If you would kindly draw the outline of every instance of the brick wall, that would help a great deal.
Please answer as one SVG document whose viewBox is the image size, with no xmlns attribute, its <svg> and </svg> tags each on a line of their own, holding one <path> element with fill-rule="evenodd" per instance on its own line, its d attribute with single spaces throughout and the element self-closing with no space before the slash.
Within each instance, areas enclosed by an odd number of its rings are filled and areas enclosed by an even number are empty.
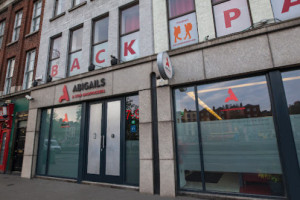
<svg viewBox="0 0 300 200">
<path fill-rule="evenodd" d="M 36 69 L 38 53 L 41 30 L 43 20 L 43 11 L 45 2 L 43 0 L 42 7 L 40 27 L 38 31 L 33 33 L 30 33 L 31 22 L 32 18 L 34 0 L 17 0 L 10 4 L 0 12 L 0 21 L 5 20 L 5 28 L 3 42 L 0 51 L 0 95 L 4 89 L 6 72 L 7 70 L 7 63 L 9 59 L 15 57 L 15 66 L 13 76 L 12 84 L 12 88 L 11 92 L 20 90 L 23 82 L 26 58 L 26 52 L 34 49 L 36 50 L 36 54 L 34 70 L 34 75 Z M 19 40 L 16 42 L 11 43 L 13 30 L 14 28 L 15 14 L 22 9 L 23 14 L 20 31 Z"/>
</svg>

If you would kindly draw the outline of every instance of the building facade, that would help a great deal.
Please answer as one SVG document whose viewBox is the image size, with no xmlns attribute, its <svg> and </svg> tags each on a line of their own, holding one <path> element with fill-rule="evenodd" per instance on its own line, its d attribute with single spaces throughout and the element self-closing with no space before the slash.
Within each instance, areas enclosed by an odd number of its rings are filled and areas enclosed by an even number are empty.
<svg viewBox="0 0 300 200">
<path fill-rule="evenodd" d="M 45 2 L 45 10 L 36 77 L 40 78 L 39 86 L 32 88 L 30 95 L 33 99 L 29 104 L 29 122 L 27 130 L 22 176 L 28 178 L 37 176 L 68 179 L 80 182 L 97 182 L 135 188 L 141 192 L 169 196 L 180 194 L 196 194 L 202 197 L 225 198 L 261 198 L 298 199 L 300 186 L 299 155 L 299 108 L 300 94 L 296 88 L 300 78 L 299 61 L 300 2 L 287 0 L 189 0 L 91 1 L 73 1 L 67 2 L 58 0 Z M 174 74 L 170 80 L 162 80 L 157 67 L 157 54 L 166 50 L 170 56 L 167 65 L 173 66 Z"/>
<path fill-rule="evenodd" d="M 1 65 L 0 70 L 1 75 L 0 82 L 1 119 L 0 138 L 1 143 L 0 158 L 1 173 L 5 172 L 8 173 L 14 171 L 21 172 L 24 148 L 28 111 L 29 104 L 24 95 L 30 95 L 30 89 L 35 78 L 34 76 L 37 64 L 37 58 L 38 54 L 42 23 L 44 0 L 28 1 L 18 1 L 8 0 L 6 1 L 1 1 L 0 8 L 0 61 Z M 3 117 L 3 109 L 8 111 L 7 118 Z"/>
</svg>

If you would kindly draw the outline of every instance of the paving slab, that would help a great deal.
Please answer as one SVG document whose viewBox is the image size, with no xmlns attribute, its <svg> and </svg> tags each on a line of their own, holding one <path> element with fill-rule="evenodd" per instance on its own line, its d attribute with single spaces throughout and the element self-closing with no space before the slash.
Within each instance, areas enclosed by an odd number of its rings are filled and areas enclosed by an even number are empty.
<svg viewBox="0 0 300 200">
<path fill-rule="evenodd" d="M 171 198 L 161 197 L 157 195 L 152 195 L 142 194 L 137 191 L 125 189 L 120 189 L 110 188 L 98 185 L 80 184 L 70 182 L 53 180 L 47 180 L 39 178 L 27 179 L 21 178 L 20 176 L 14 175 L 0 174 L 0 198 L 8 200 L 76 200 L 135 200 L 139 199 L 144 200 L 199 200 L 201 199 L 180 196 L 175 198 Z"/>
</svg>

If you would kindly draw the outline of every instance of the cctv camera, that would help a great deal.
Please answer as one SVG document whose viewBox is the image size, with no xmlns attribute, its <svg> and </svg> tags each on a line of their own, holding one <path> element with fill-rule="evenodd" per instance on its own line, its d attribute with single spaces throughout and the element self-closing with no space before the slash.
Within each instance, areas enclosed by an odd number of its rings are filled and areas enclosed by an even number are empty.
<svg viewBox="0 0 300 200">
<path fill-rule="evenodd" d="M 26 95 L 25 98 L 30 101 L 34 99 L 34 98 L 28 95 Z"/>
</svg>

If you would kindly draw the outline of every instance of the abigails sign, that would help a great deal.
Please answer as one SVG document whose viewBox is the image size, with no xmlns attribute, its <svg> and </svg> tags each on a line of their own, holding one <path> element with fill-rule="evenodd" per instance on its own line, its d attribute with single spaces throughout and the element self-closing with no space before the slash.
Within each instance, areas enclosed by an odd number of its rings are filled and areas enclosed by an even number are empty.
<svg viewBox="0 0 300 200">
<path fill-rule="evenodd" d="M 105 78 L 101 78 L 103 79 L 91 81 L 78 84 L 76 84 L 73 86 L 73 90 L 71 95 L 72 99 L 99 94 L 105 93 L 105 89 L 98 89 L 104 87 L 106 85 L 106 81 Z M 65 84 L 62 91 L 63 93 L 61 97 L 60 95 L 59 102 L 61 103 L 64 101 L 70 101 L 70 97 L 68 91 L 68 89 L 66 85 Z M 88 91 L 90 90 L 94 90 L 92 91 Z M 98 90 L 95 90 L 93 89 L 97 89 Z"/>
</svg>

